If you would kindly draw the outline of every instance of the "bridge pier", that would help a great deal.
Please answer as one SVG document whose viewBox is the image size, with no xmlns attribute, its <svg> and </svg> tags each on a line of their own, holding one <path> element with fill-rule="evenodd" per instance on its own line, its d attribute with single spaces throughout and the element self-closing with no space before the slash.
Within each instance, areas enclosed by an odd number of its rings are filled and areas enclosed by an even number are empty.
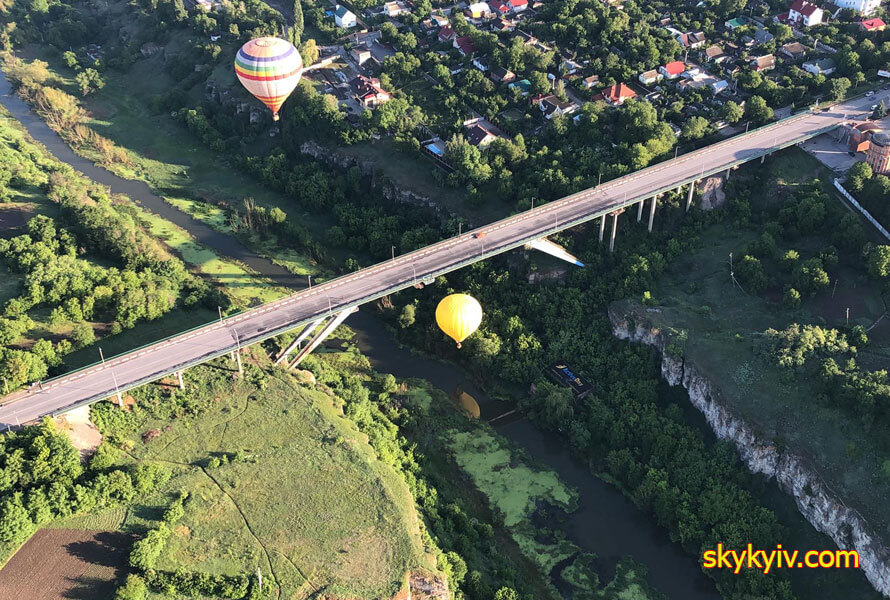
<svg viewBox="0 0 890 600">
<path fill-rule="evenodd" d="M 766 156 L 768 156 L 765 154 L 761 156 L 761 159 L 760 163 L 763 164 L 764 164 Z"/>
<path fill-rule="evenodd" d="M 238 350 L 233 350 L 229 355 L 238 365 L 238 376 L 244 375 L 244 367 L 241 363 L 241 348 L 238 348 Z"/>
<path fill-rule="evenodd" d="M 607 215 L 603 214 L 600 219 L 599 236 L 599 242 L 602 243 L 604 239 L 605 226 L 606 222 Z"/>
<path fill-rule="evenodd" d="M 616 237 L 617 229 L 617 224 L 619 216 L 623 210 L 612 212 L 611 215 L 613 218 L 612 224 L 610 241 L 609 248 L 610 253 L 614 252 L 614 245 Z"/>
<path fill-rule="evenodd" d="M 686 200 L 685 212 L 688 212 L 690 210 L 693 198 L 696 182 L 694 179 L 689 185 L 689 188 Z"/>
<path fill-rule="evenodd" d="M 731 166 L 729 169 L 728 167 L 725 173 L 725 180 L 729 180 L 732 168 Z"/>
<path fill-rule="evenodd" d="M 185 388 L 183 377 L 183 371 L 181 370 L 177 371 L 178 383 L 181 390 L 184 390 Z"/>
<path fill-rule="evenodd" d="M 648 223 L 648 232 L 652 232 L 656 207 L 658 199 L 658 195 L 656 193 L 651 199 L 650 211 Z"/>
<path fill-rule="evenodd" d="M 643 210 L 643 206 L 645 201 L 645 199 L 641 199 L 638 204 L 637 218 L 637 222 L 641 222 Z"/>
<path fill-rule="evenodd" d="M 274 365 L 278 365 L 287 359 L 288 355 L 294 350 L 324 321 L 324 317 L 322 317 L 305 326 L 304 328 L 294 341 L 282 352 L 274 362 Z"/>
</svg>

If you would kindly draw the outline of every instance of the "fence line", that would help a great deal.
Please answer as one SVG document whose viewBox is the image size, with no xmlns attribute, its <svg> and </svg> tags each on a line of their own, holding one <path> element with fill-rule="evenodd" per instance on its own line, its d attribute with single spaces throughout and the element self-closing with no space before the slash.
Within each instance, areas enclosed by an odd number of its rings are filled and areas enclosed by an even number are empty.
<svg viewBox="0 0 890 600">
<path fill-rule="evenodd" d="M 858 202 L 842 185 L 839 180 L 835 178 L 834 183 L 835 188 L 843 195 L 845 199 L 861 213 L 869 222 L 873 224 L 878 231 L 888 240 L 890 240 L 890 233 L 862 206 Z"/>
</svg>

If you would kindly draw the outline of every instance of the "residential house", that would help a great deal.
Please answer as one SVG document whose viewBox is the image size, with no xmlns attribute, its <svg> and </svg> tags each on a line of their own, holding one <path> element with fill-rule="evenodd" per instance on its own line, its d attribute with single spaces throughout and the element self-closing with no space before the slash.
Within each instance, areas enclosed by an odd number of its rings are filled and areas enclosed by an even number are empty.
<svg viewBox="0 0 890 600">
<path fill-rule="evenodd" d="M 369 49 L 363 46 L 359 46 L 351 50 L 351 54 L 353 58 L 354 58 L 358 65 L 362 65 L 367 61 L 371 59 L 372 55 Z"/>
<path fill-rule="evenodd" d="M 524 11 L 528 8 L 528 0 L 508 0 L 508 3 L 513 13 L 518 13 Z"/>
<path fill-rule="evenodd" d="M 672 61 L 658 68 L 660 75 L 670 80 L 675 79 L 681 75 L 686 69 L 686 64 L 682 61 Z"/>
<path fill-rule="evenodd" d="M 476 147 L 483 148 L 499 137 L 477 122 L 467 127 L 466 139 L 468 143 Z"/>
<path fill-rule="evenodd" d="M 779 49 L 778 53 L 789 60 L 795 62 L 801 60 L 805 57 L 807 49 L 804 45 L 796 41 L 794 42 L 786 43 Z"/>
<path fill-rule="evenodd" d="M 538 44 L 538 39 L 532 35 L 528 33 L 521 30 L 517 30 L 516 37 L 520 39 L 524 45 L 534 46 L 534 45 Z"/>
<path fill-rule="evenodd" d="M 515 73 L 503 67 L 496 67 L 491 70 L 490 77 L 492 80 L 498 83 L 509 83 L 515 81 L 516 77 Z"/>
<path fill-rule="evenodd" d="M 483 57 L 474 58 L 472 62 L 473 66 L 484 73 L 489 70 L 489 59 L 483 56 Z"/>
<path fill-rule="evenodd" d="M 434 22 L 439 28 L 444 27 L 449 25 L 449 20 L 445 16 L 438 14 L 432 14 L 429 19 Z"/>
<path fill-rule="evenodd" d="M 491 4 L 490 5 L 493 13 L 496 13 L 501 16 L 504 16 L 510 13 L 511 8 L 507 2 L 498 1 Z"/>
<path fill-rule="evenodd" d="M 682 33 L 675 38 L 682 47 L 692 49 L 704 46 L 706 39 L 703 32 L 692 32 L 688 33 Z"/>
<path fill-rule="evenodd" d="M 398 1 L 392 1 L 384 3 L 381 12 L 389 18 L 394 18 L 404 14 L 410 14 L 411 10 L 404 4 Z"/>
<path fill-rule="evenodd" d="M 821 23 L 823 18 L 823 10 L 817 6 L 805 0 L 794 0 L 789 10 L 788 17 L 789 24 L 799 27 L 809 27 Z"/>
<path fill-rule="evenodd" d="M 750 61 L 750 65 L 753 70 L 759 72 L 767 71 L 775 68 L 775 56 L 771 54 L 758 57 Z"/>
<path fill-rule="evenodd" d="M 453 47 L 457 48 L 461 55 L 468 56 L 476 52 L 476 48 L 471 37 L 469 36 L 464 36 L 462 37 L 455 37 L 453 41 Z"/>
<path fill-rule="evenodd" d="M 744 16 L 740 16 L 727 21 L 724 24 L 725 28 L 731 31 L 743 26 L 747 25 L 749 21 L 748 17 Z"/>
<path fill-rule="evenodd" d="M 455 33 L 451 26 L 448 25 L 441 28 L 438 33 L 437 37 L 440 42 L 447 42 L 452 41 L 455 37 Z"/>
<path fill-rule="evenodd" d="M 357 102 L 366 108 L 372 109 L 389 101 L 392 97 L 390 93 L 381 88 L 379 78 L 367 77 L 359 75 L 349 82 L 349 85 Z"/>
<path fill-rule="evenodd" d="M 662 75 L 658 71 L 653 69 L 645 72 L 641 73 L 638 77 L 639 82 L 644 85 L 650 85 L 655 83 L 661 79 Z"/>
<path fill-rule="evenodd" d="M 357 22 L 356 15 L 345 7 L 340 5 L 336 5 L 334 13 L 335 22 L 338 27 L 345 28 L 347 29 L 356 26 Z"/>
<path fill-rule="evenodd" d="M 582 68 L 581 64 L 570 58 L 564 58 L 560 65 L 560 69 L 563 73 L 568 74 L 574 74 Z"/>
<path fill-rule="evenodd" d="M 619 83 L 608 87 L 604 89 L 602 95 L 604 100 L 612 106 L 621 106 L 625 101 L 636 97 L 636 94 L 633 90 L 623 83 Z"/>
<path fill-rule="evenodd" d="M 508 88 L 512 90 L 514 89 L 518 89 L 523 97 L 527 96 L 531 93 L 532 87 L 531 82 L 527 79 L 523 79 L 521 80 L 512 82 L 508 84 Z"/>
<path fill-rule="evenodd" d="M 869 15 L 875 11 L 881 4 L 881 0 L 833 0 L 834 4 L 841 8 L 849 8 L 863 15 Z"/>
<path fill-rule="evenodd" d="M 492 31 L 498 33 L 505 32 L 509 32 L 514 30 L 516 26 L 516 22 L 512 20 L 502 17 L 498 17 L 492 21 L 490 27 Z"/>
<path fill-rule="evenodd" d="M 719 64 L 724 61 L 727 57 L 723 50 L 720 46 L 715 44 L 710 46 L 704 51 L 705 59 L 711 62 Z"/>
<path fill-rule="evenodd" d="M 472 19 L 480 19 L 485 18 L 490 15 L 492 11 L 486 2 L 475 2 L 468 6 L 465 12 L 466 16 Z"/>
<path fill-rule="evenodd" d="M 586 77 L 581 80 L 581 86 L 585 89 L 590 89 L 596 86 L 599 82 L 599 75 L 591 75 Z"/>
<path fill-rule="evenodd" d="M 869 19 L 864 19 L 859 22 L 859 26 L 862 31 L 870 32 L 879 31 L 883 31 L 886 27 L 885 22 L 880 18 L 871 18 Z"/>
<path fill-rule="evenodd" d="M 823 58 L 817 60 L 806 62 L 801 67 L 806 71 L 815 75 L 823 75 L 827 76 L 836 71 L 836 62 L 831 58 Z"/>
<path fill-rule="evenodd" d="M 753 38 L 755 44 L 760 45 L 768 44 L 774 40 L 775 36 L 767 30 L 762 28 L 758 28 L 755 32 Z"/>
<path fill-rule="evenodd" d="M 559 100 L 555 95 L 549 95 L 541 98 L 538 103 L 539 108 L 548 120 L 558 116 L 566 116 L 575 112 L 580 108 L 576 103 L 569 101 L 564 102 Z"/>
</svg>

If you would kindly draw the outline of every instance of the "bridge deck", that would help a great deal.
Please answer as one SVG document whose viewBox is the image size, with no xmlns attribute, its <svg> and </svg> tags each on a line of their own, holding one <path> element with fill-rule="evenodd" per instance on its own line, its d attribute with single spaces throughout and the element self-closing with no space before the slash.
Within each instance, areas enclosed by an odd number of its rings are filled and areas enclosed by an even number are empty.
<svg viewBox="0 0 890 600">
<path fill-rule="evenodd" d="M 483 227 L 486 237 L 477 240 L 470 232 L 316 286 L 287 297 L 204 326 L 56 378 L 6 398 L 0 409 L 0 427 L 27 422 L 48 414 L 57 414 L 138 386 L 230 352 L 237 347 L 252 344 L 316 320 L 319 316 L 336 313 L 406 288 L 424 279 L 444 274 L 495 254 L 503 253 L 538 238 L 581 224 L 660 192 L 670 190 L 828 131 L 847 120 L 865 118 L 870 105 L 890 96 L 886 91 L 872 97 L 850 101 L 823 112 L 806 112 L 651 167 Z"/>
</svg>

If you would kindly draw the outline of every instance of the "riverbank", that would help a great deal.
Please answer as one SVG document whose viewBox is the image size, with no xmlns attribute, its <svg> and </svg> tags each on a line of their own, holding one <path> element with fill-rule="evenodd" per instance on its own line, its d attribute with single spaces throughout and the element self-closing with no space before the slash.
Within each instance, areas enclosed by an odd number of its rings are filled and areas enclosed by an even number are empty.
<svg viewBox="0 0 890 600">
<path fill-rule="evenodd" d="M 712 584 L 701 573 L 694 558 L 682 553 L 678 546 L 668 543 L 652 544 L 663 533 L 615 488 L 578 470 L 578 466 L 566 462 L 554 466 L 560 477 L 572 476 L 571 485 L 588 480 L 579 499 L 582 515 L 573 524 L 573 532 L 586 531 L 592 533 L 579 536 L 576 543 L 587 552 L 595 553 L 607 563 L 617 562 L 623 555 L 630 555 L 650 568 L 648 580 L 654 587 L 674 597 L 683 597 L 692 600 L 714 600 L 717 596 Z M 3 79 L 0 100 L 34 137 L 58 157 L 116 192 L 125 194 L 186 230 L 199 241 L 222 255 L 233 257 L 277 284 L 294 290 L 303 288 L 305 278 L 295 276 L 282 267 L 248 249 L 237 239 L 215 230 L 179 211 L 154 193 L 144 182 L 123 179 L 77 155 L 23 102 L 11 94 L 8 83 Z M 456 367 L 421 357 L 398 345 L 383 325 L 365 308 L 349 319 L 348 325 L 356 331 L 356 346 L 368 356 L 375 370 L 392 373 L 400 378 L 417 377 L 429 380 L 437 387 L 448 393 L 459 387 L 476 397 L 483 408 L 483 418 L 504 413 L 503 406 L 488 400 L 475 383 Z M 507 430 L 507 438 L 523 448 L 527 437 L 534 439 L 541 433 L 527 423 L 514 431 Z M 608 538 L 600 538 L 596 533 L 599 522 L 609 522 Z M 538 445 L 538 452 L 529 453 L 544 464 L 550 456 Z M 599 545 L 613 538 L 618 541 L 616 546 L 601 549 Z M 611 510 L 607 519 L 597 510 Z M 509 429 L 510 423 L 501 426 Z M 588 505 L 597 509 L 587 510 Z"/>
</svg>

